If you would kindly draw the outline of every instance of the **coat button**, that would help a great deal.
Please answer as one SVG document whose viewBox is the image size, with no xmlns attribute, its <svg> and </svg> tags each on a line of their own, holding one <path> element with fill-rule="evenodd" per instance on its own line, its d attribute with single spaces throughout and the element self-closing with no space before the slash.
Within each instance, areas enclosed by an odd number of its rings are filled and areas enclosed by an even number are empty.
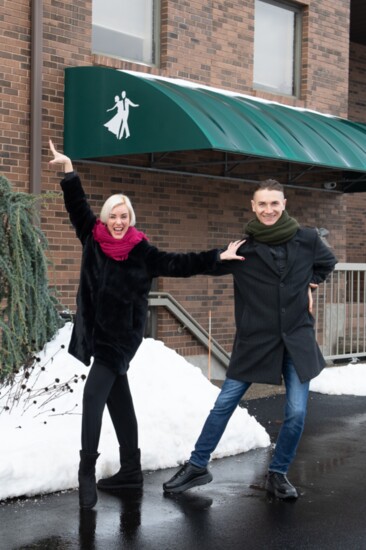
<svg viewBox="0 0 366 550">
<path fill-rule="evenodd" d="M 280 287 L 284 288 L 283 287 L 286 285 L 284 283 L 280 283 Z"/>
<path fill-rule="evenodd" d="M 286 309 L 285 311 L 285 308 L 281 308 L 281 312 L 284 313 L 285 313 Z"/>
</svg>

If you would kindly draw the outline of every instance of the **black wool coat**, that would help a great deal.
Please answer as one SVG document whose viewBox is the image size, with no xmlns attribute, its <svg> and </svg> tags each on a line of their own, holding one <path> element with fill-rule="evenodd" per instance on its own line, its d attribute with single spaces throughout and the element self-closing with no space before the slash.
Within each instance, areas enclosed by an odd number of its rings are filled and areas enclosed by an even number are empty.
<svg viewBox="0 0 366 550">
<path fill-rule="evenodd" d="M 61 181 L 65 204 L 76 233 L 82 244 L 82 260 L 75 321 L 68 352 L 88 366 L 92 357 L 110 367 L 117 373 L 122 374 L 126 372 L 133 357 L 142 341 L 148 307 L 148 296 L 153 278 L 158 276 L 185 277 L 204 273 L 215 268 L 220 253 L 217 249 L 198 253 L 169 253 L 161 251 L 144 240 L 137 244 L 130 252 L 127 260 L 117 261 L 105 255 L 91 234 L 97 218 L 89 207 L 78 174 L 72 173 Z"/>
<path fill-rule="evenodd" d="M 232 274 L 234 282 L 235 315 L 236 333 L 227 376 L 241 381 L 274 384 L 281 384 L 282 365 L 285 349 L 289 352 L 300 380 L 305 382 L 318 375 L 326 364 L 315 339 L 314 319 L 308 310 L 308 283 L 321 283 L 334 268 L 337 261 L 330 249 L 323 243 L 315 229 L 307 228 L 300 228 L 292 239 L 286 243 L 287 253 L 287 266 L 282 276 L 279 272 L 268 245 L 256 241 L 250 237 L 240 248 L 237 254 L 245 256 L 245 262 L 231 261 L 219 263 L 212 274 L 219 275 Z"/>
</svg>

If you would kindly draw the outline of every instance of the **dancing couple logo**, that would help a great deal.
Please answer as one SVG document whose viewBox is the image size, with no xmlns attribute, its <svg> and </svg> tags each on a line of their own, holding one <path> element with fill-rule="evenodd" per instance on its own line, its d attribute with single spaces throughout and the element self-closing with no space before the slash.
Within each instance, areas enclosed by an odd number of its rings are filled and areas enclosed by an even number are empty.
<svg viewBox="0 0 366 550">
<path fill-rule="evenodd" d="M 122 91 L 121 96 L 116 95 L 114 99 L 115 103 L 113 107 L 106 110 L 109 112 L 116 110 L 116 114 L 108 122 L 103 125 L 116 136 L 116 138 L 120 140 L 124 138 L 126 139 L 130 137 L 130 132 L 128 122 L 130 107 L 136 108 L 140 106 L 132 102 L 126 95 L 126 91 Z"/>
</svg>

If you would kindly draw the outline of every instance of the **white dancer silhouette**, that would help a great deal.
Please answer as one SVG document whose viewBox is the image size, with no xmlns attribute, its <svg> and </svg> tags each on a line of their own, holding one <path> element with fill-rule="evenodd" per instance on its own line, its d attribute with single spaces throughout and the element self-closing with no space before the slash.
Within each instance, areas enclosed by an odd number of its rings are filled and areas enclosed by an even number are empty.
<svg viewBox="0 0 366 550">
<path fill-rule="evenodd" d="M 116 135 L 117 139 L 122 139 L 125 133 L 126 140 L 130 136 L 129 125 L 128 127 L 129 107 L 139 107 L 139 104 L 134 104 L 131 100 L 126 97 L 126 91 L 122 91 L 121 100 L 117 94 L 115 97 L 115 105 L 111 108 L 106 110 L 109 112 L 117 108 L 117 114 L 104 125 L 111 132 Z"/>
</svg>

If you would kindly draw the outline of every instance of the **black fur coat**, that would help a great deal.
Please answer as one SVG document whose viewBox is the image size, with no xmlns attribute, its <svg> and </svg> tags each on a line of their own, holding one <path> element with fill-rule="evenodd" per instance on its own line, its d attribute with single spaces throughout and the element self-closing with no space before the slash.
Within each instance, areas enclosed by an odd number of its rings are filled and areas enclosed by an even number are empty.
<svg viewBox="0 0 366 550">
<path fill-rule="evenodd" d="M 197 253 L 169 253 L 161 251 L 144 240 L 137 244 L 130 253 L 127 260 L 117 261 L 105 255 L 91 233 L 97 219 L 89 206 L 79 178 L 74 172 L 66 176 L 61 182 L 66 208 L 83 248 L 79 288 L 78 287 L 76 317 L 68 352 L 88 366 L 92 356 L 118 373 L 125 373 L 143 338 L 148 306 L 148 296 L 153 278 L 160 276 L 187 277 L 214 269 L 219 258 L 219 251 L 215 249 L 210 251 Z"/>
</svg>

